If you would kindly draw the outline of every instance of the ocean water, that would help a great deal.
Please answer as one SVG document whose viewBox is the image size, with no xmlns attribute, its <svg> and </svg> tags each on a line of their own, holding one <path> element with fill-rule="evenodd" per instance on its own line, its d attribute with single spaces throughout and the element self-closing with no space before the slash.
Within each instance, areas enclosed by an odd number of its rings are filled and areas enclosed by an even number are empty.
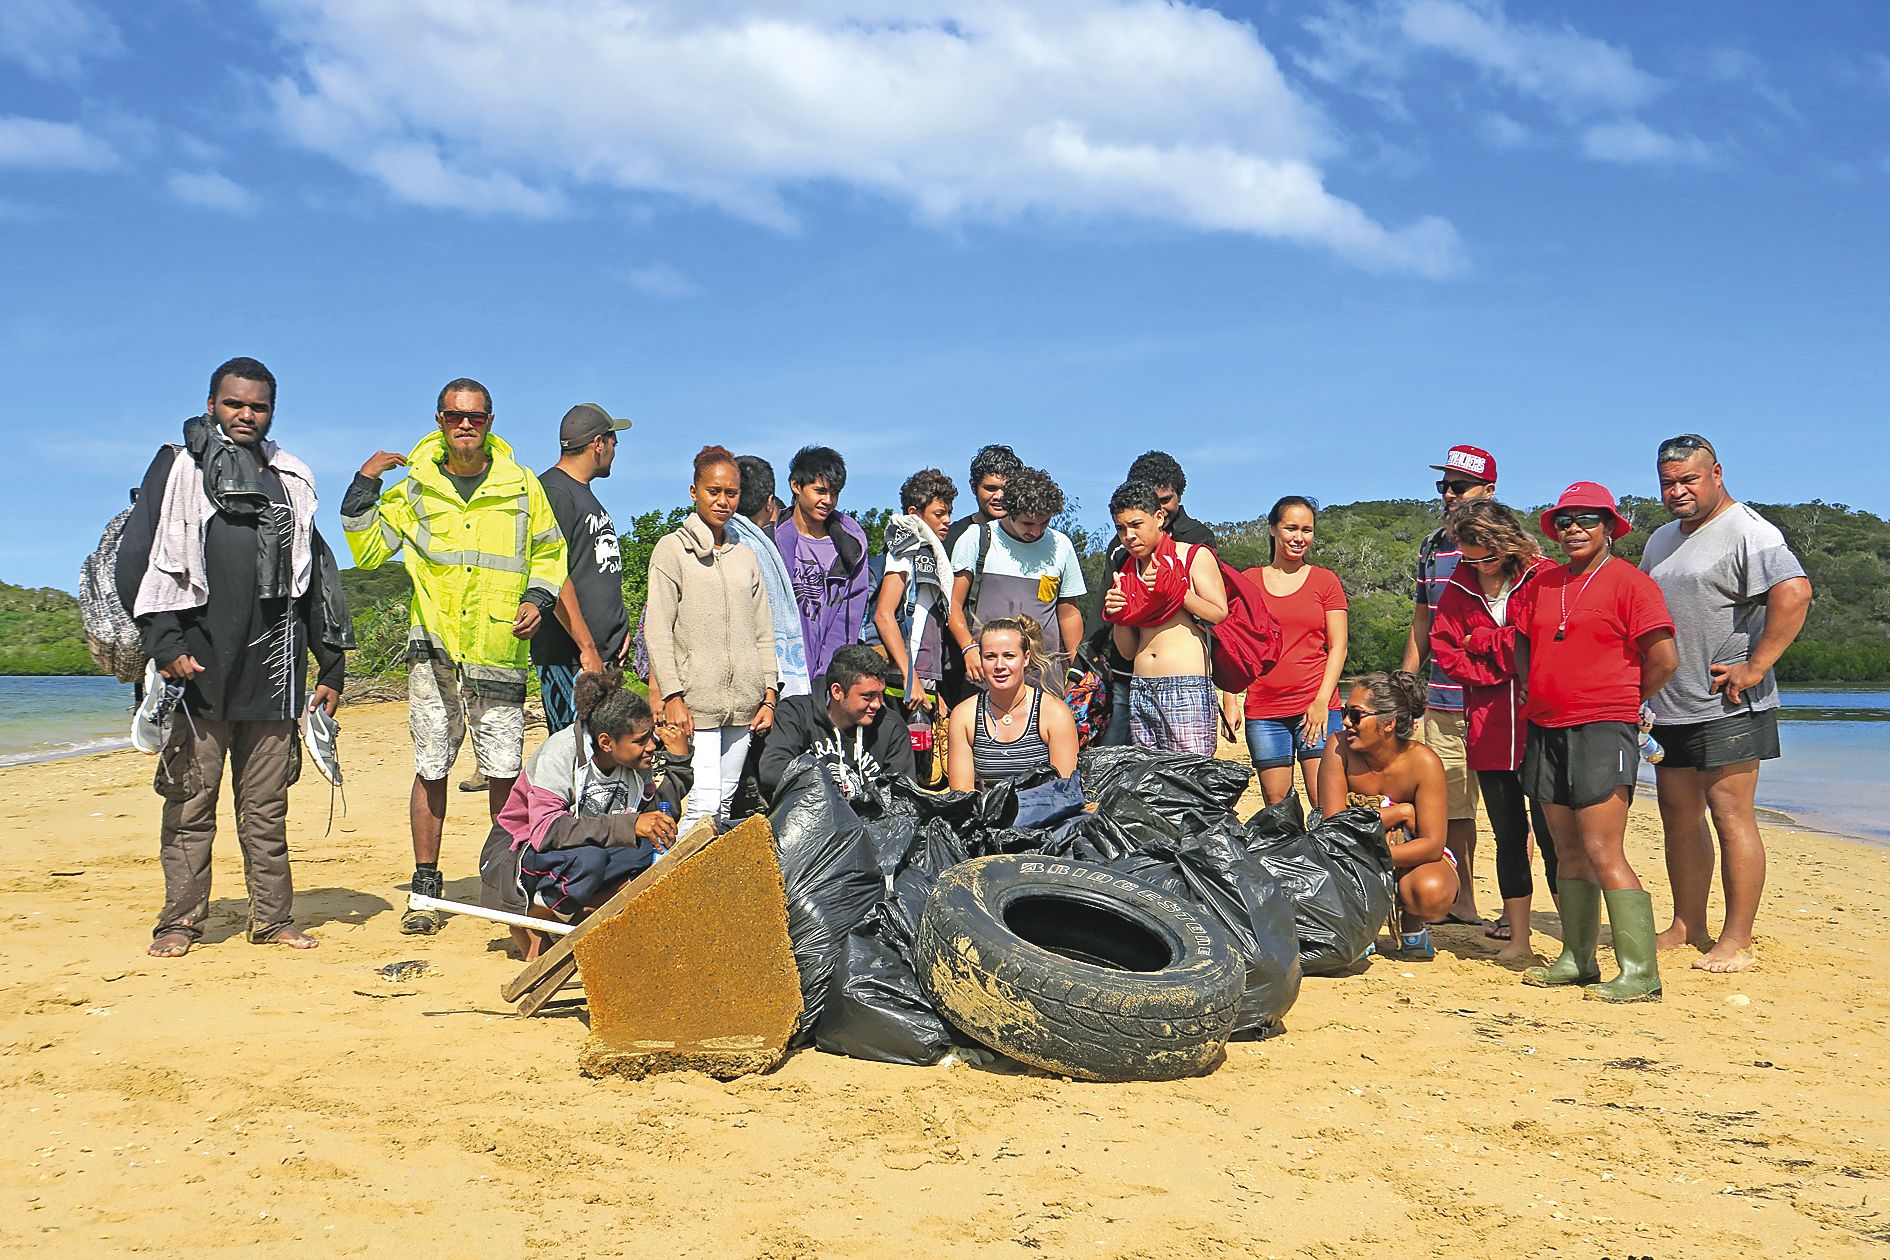
<svg viewBox="0 0 1890 1260">
<path fill-rule="evenodd" d="M 95 677 L 0 677 L 0 766 L 118 748 L 128 747 L 133 688 L 114 679 Z"/>
<path fill-rule="evenodd" d="M 1781 759 L 1762 764 L 1758 799 L 1765 807 L 1783 812 L 1803 826 L 1890 844 L 1890 689 L 1816 689 L 1800 687 L 1785 691 L 1780 714 Z"/>
<path fill-rule="evenodd" d="M 1798 687 L 1786 690 L 1781 711 L 1782 758 L 1762 765 L 1759 802 L 1801 826 L 1890 844 L 1890 689 L 1822 689 Z M 132 687 L 109 679 L 90 677 L 0 677 L 0 766 L 128 746 Z M 1644 769 L 1648 793 L 1652 792 L 1651 770 Z"/>
</svg>

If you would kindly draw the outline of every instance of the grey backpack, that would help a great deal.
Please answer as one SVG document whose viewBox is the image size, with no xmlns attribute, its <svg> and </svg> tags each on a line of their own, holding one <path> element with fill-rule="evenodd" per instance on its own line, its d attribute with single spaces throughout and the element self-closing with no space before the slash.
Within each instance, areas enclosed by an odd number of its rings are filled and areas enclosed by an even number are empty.
<svg viewBox="0 0 1890 1260">
<path fill-rule="evenodd" d="M 136 682 L 142 678 L 147 660 L 139 630 L 119 596 L 115 578 L 115 568 L 122 535 L 133 509 L 128 506 L 107 523 L 97 548 L 82 562 L 78 595 L 83 631 L 89 651 L 101 671 L 114 676 L 121 682 Z"/>
</svg>

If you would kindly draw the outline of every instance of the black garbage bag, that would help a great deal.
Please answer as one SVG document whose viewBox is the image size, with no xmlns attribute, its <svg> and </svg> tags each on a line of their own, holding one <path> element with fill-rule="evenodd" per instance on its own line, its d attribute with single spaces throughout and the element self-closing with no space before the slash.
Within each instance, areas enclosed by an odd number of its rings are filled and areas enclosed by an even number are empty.
<svg viewBox="0 0 1890 1260">
<path fill-rule="evenodd" d="M 795 759 L 785 772 L 769 816 L 786 892 L 788 926 L 802 989 L 803 1013 L 795 1041 L 804 1045 L 817 1024 L 850 931 L 863 922 L 885 887 L 872 832 L 841 794 L 829 771 L 810 753 Z"/>
<path fill-rule="evenodd" d="M 953 1033 L 925 996 L 915 973 L 913 945 L 918 919 L 936 876 L 911 867 L 897 878 L 894 891 L 874 906 L 863 923 L 849 934 L 815 1033 L 815 1044 L 822 1050 L 871 1061 L 925 1066 L 938 1062 L 953 1044 Z"/>
<path fill-rule="evenodd" d="M 1184 834 L 1183 828 L 1172 822 L 1152 804 L 1130 788 L 1119 786 L 1105 792 L 1093 813 L 1082 817 L 1061 838 L 1061 842 L 1055 846 L 1059 855 L 1086 861 L 1108 863 L 1158 844 L 1178 845 Z"/>
<path fill-rule="evenodd" d="M 1118 788 L 1132 792 L 1151 806 L 1161 817 L 1186 833 L 1201 831 L 1226 818 L 1251 781 L 1253 770 L 1249 763 L 1129 746 L 1111 746 L 1086 749 L 1079 758 L 1079 772 L 1085 793 L 1090 800 L 1101 801 Z"/>
<path fill-rule="evenodd" d="M 1247 975 L 1232 1036 L 1259 1039 L 1280 1031 L 1280 1020 L 1297 999 L 1303 975 L 1292 896 L 1246 849 L 1243 836 L 1231 818 L 1206 833 L 1169 841 L 1158 841 L 1107 864 L 1156 885 L 1205 909 L 1228 931 L 1247 962 Z"/>
<path fill-rule="evenodd" d="M 1278 840 L 1301 834 L 1308 829 L 1306 815 L 1300 794 L 1293 790 L 1280 801 L 1272 805 L 1262 807 L 1249 818 L 1244 827 L 1245 840 L 1250 845 L 1257 840 Z"/>
<path fill-rule="evenodd" d="M 1281 882 L 1293 900 L 1296 930 L 1305 975 L 1332 975 L 1355 965 L 1386 920 L 1395 894 L 1393 869 L 1378 812 L 1368 808 L 1351 808 L 1322 821 L 1316 817 L 1312 829 L 1289 835 L 1278 834 L 1278 818 L 1262 819 L 1263 811 L 1250 821 L 1242 837 L 1248 852 Z"/>
</svg>

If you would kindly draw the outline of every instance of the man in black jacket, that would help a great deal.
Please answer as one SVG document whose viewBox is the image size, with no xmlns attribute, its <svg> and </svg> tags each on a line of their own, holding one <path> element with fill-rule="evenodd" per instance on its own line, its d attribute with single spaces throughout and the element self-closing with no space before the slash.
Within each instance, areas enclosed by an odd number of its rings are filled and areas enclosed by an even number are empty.
<svg viewBox="0 0 1890 1260">
<path fill-rule="evenodd" d="M 1177 544 L 1206 546 L 1218 550 L 1218 539 L 1208 527 L 1186 513 L 1181 501 L 1187 479 L 1177 460 L 1163 451 L 1148 451 L 1131 462 L 1126 481 L 1145 481 L 1153 486 L 1164 515 L 1164 528 Z M 1130 741 L 1130 681 L 1134 666 L 1117 653 L 1110 638 L 1110 628 L 1106 621 L 1087 643 L 1091 659 L 1103 655 L 1110 666 L 1112 699 L 1109 726 L 1098 743 L 1102 745 L 1127 745 Z M 1124 563 L 1129 555 L 1119 539 L 1112 539 L 1106 553 L 1108 573 L 1112 573 Z"/>
<path fill-rule="evenodd" d="M 205 414 L 185 422 L 183 445 L 162 447 L 150 465 L 121 540 L 115 573 L 120 598 L 132 613 L 155 671 L 148 705 L 175 698 L 154 786 L 164 799 L 159 853 L 167 894 L 148 952 L 154 957 L 181 957 L 200 939 L 207 916 L 218 799 L 226 758 L 230 764 L 239 842 L 243 849 L 250 902 L 249 941 L 308 949 L 318 943 L 294 926 L 286 830 L 287 795 L 301 768 L 296 721 L 317 705 L 332 716 L 343 684 L 344 651 L 353 642 L 334 558 L 313 525 L 316 492 L 309 469 L 266 438 L 275 415 L 276 381 L 260 361 L 238 357 L 216 368 Z M 309 652 L 319 667 L 313 695 L 305 694 Z"/>
<path fill-rule="evenodd" d="M 826 676 L 824 694 L 791 696 L 780 701 L 773 727 L 768 731 L 757 769 L 761 789 L 772 800 L 790 763 L 803 753 L 814 752 L 829 766 L 841 791 L 851 799 L 869 781 L 897 776 L 912 779 L 915 773 L 908 729 L 899 711 L 885 707 L 885 660 L 869 646 L 851 645 L 836 650 Z"/>
</svg>

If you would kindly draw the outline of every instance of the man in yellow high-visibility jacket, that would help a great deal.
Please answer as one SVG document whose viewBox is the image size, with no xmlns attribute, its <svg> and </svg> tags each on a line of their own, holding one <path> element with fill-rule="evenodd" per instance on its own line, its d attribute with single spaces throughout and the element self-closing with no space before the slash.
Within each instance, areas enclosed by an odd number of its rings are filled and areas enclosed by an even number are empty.
<svg viewBox="0 0 1890 1260">
<path fill-rule="evenodd" d="M 416 772 L 409 809 L 416 867 L 411 888 L 422 895 L 440 897 L 443 883 L 438 866 L 449 773 L 469 729 L 477 765 L 489 783 L 489 811 L 496 820 L 522 764 L 528 643 L 554 605 L 566 577 L 566 544 L 537 477 L 514 459 L 510 446 L 491 432 L 494 415 L 489 391 L 477 381 L 460 377 L 442 389 L 437 405 L 438 432 L 428 434 L 407 456 L 380 450 L 364 464 L 344 498 L 340 516 L 356 565 L 369 570 L 400 554 L 413 583 L 409 652 L 409 702 Z M 410 909 L 401 920 L 402 933 L 433 934 L 441 925 L 437 912 Z M 395 466 L 407 466 L 410 476 L 383 492 L 380 477 Z"/>
</svg>

